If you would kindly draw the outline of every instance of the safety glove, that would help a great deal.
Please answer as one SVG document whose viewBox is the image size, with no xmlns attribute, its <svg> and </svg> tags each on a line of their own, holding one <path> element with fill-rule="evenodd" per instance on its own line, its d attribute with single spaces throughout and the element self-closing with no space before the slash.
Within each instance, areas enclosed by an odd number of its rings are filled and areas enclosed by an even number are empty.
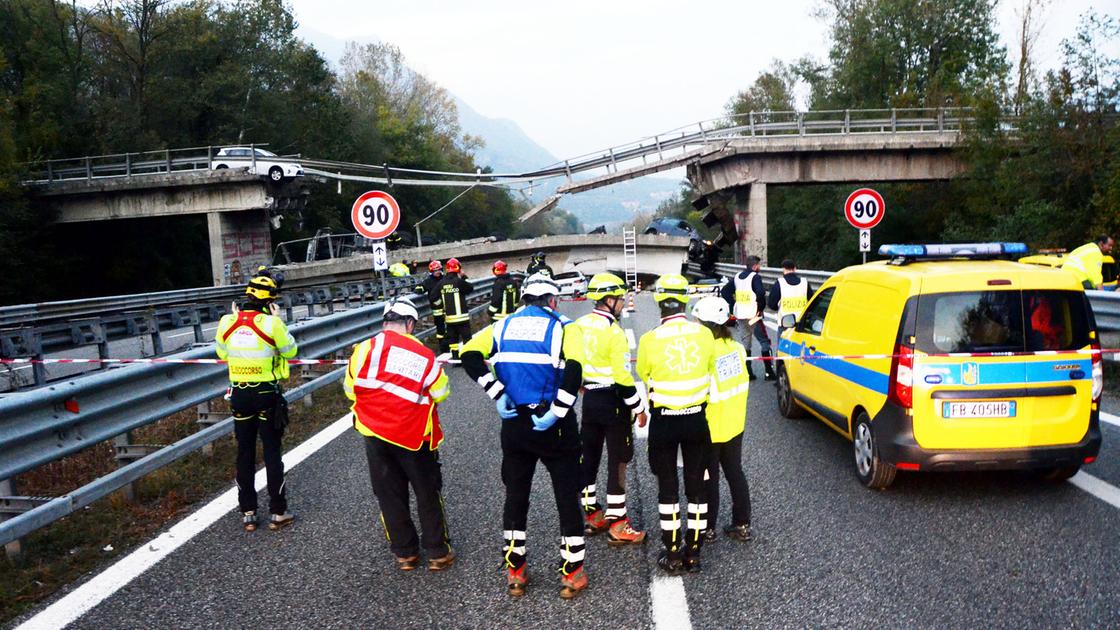
<svg viewBox="0 0 1120 630">
<path fill-rule="evenodd" d="M 496 408 L 499 415 L 503 420 L 509 420 L 517 417 L 517 412 L 516 407 L 508 394 L 503 393 L 496 402 Z"/>
<path fill-rule="evenodd" d="M 534 426 L 534 430 L 539 431 L 545 431 L 555 424 L 558 419 L 558 417 L 550 410 L 540 417 L 533 415 L 532 419 Z"/>
</svg>

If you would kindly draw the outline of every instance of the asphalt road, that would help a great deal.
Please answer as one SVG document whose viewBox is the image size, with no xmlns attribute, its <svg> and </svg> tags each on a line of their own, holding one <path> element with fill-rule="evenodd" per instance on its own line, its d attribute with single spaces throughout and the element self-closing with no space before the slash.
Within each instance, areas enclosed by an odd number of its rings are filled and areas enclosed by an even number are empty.
<svg viewBox="0 0 1120 630">
<path fill-rule="evenodd" d="M 636 526 L 649 529 L 653 539 L 642 548 L 612 549 L 600 537 L 589 540 L 587 558 L 591 587 L 572 602 L 558 599 L 556 511 L 544 472 L 535 481 L 528 536 L 531 587 L 524 599 L 512 601 L 505 593 L 500 557 L 502 488 L 499 478 L 498 420 L 489 401 L 461 370 L 452 368 L 452 399 L 441 410 L 447 438 L 442 450 L 446 503 L 458 564 L 445 573 L 397 572 L 378 525 L 359 437 L 349 430 L 289 472 L 290 501 L 300 520 L 286 531 L 243 533 L 233 511 L 75 622 L 81 628 L 195 627 L 444 628 L 537 627 L 598 628 L 675 627 L 688 618 L 693 628 L 844 626 L 1120 627 L 1120 510 L 1069 483 L 1048 484 L 1018 473 L 902 474 L 887 492 L 868 491 L 853 476 L 849 443 L 817 421 L 780 418 L 773 386 L 760 380 L 752 384 L 744 459 L 752 490 L 754 541 L 744 544 L 724 538 L 705 548 L 703 573 L 681 577 L 688 611 L 658 589 L 658 604 L 677 616 L 652 613 L 651 583 L 670 584 L 656 574 L 656 486 L 640 441 L 629 477 L 630 510 Z M 1084 470 L 1114 486 L 1120 485 L 1120 428 L 1107 424 L 1101 459 Z M 639 334 L 655 323 L 654 303 L 645 296 L 631 322 Z M 730 506 L 725 487 L 719 526 L 728 523 Z M 563 307 L 571 315 L 587 311 L 587 302 Z"/>
</svg>

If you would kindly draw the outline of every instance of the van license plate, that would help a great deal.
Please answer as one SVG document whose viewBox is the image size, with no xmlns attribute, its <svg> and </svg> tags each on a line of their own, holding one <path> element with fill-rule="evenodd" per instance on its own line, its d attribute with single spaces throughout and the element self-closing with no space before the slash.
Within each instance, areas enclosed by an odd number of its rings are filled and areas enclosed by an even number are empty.
<svg viewBox="0 0 1120 630">
<path fill-rule="evenodd" d="M 1016 401 L 976 401 L 974 402 L 943 402 L 943 417 L 948 418 L 1007 418 L 1016 416 Z"/>
</svg>

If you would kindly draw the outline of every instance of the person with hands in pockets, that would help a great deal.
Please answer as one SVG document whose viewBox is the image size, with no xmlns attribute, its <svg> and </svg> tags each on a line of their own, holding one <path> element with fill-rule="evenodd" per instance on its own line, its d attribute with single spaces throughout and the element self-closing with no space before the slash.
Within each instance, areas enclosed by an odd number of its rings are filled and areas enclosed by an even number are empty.
<svg viewBox="0 0 1120 630">
<path fill-rule="evenodd" d="M 507 593 L 515 598 L 524 595 L 527 585 L 526 531 L 532 480 L 539 460 L 550 474 L 560 521 L 560 597 L 570 600 L 589 585 L 584 566 L 583 516 L 580 506 L 580 433 L 574 408 L 582 381 L 583 337 L 573 322 L 555 311 L 560 287 L 549 277 L 538 273 L 526 279 L 522 288 L 523 308 L 478 332 L 461 350 L 463 367 L 496 404 L 501 421 L 502 479 L 506 489 L 503 517 L 503 555 L 507 572 Z M 483 363 L 488 357 L 493 372 Z"/>
</svg>

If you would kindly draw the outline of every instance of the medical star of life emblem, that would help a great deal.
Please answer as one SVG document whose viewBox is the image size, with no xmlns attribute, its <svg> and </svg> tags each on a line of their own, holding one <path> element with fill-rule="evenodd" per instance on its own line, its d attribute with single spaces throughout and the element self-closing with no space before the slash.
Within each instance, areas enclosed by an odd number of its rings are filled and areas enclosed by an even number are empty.
<svg viewBox="0 0 1120 630">
<path fill-rule="evenodd" d="M 666 349 L 666 364 L 669 369 L 679 374 L 688 374 L 699 365 L 698 346 L 694 342 L 679 338 L 671 343 Z"/>
<path fill-rule="evenodd" d="M 595 335 L 588 332 L 584 334 L 585 354 L 588 357 L 596 356 L 598 348 L 598 337 Z"/>
</svg>

